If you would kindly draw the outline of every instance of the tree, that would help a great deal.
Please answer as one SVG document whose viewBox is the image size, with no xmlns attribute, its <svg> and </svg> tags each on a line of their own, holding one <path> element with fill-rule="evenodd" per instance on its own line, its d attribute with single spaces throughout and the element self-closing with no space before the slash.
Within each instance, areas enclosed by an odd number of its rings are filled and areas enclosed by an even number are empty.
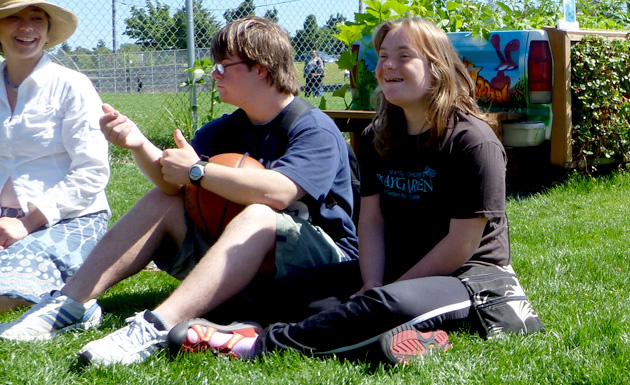
<svg viewBox="0 0 630 385">
<path fill-rule="evenodd" d="M 58 48 L 56 52 L 53 56 L 54 60 L 58 63 L 66 67 L 76 69 L 76 66 L 70 55 L 72 53 L 72 49 L 70 45 L 65 40 Z"/>
<path fill-rule="evenodd" d="M 337 27 L 341 24 L 346 22 L 346 17 L 341 14 L 337 13 L 335 16 L 331 15 L 325 25 L 324 28 L 337 29 Z"/>
<path fill-rule="evenodd" d="M 346 45 L 341 41 L 334 36 L 336 34 L 340 32 L 338 26 L 346 22 L 346 18 L 342 15 L 338 13 L 336 16 L 331 15 L 325 25 L 321 30 L 321 33 L 323 45 L 322 50 L 329 54 L 334 55 L 338 55 L 346 50 Z"/>
<path fill-rule="evenodd" d="M 171 16 L 170 7 L 155 0 L 155 4 L 150 0 L 146 0 L 145 8 L 132 7 L 131 12 L 132 16 L 124 21 L 127 27 L 124 33 L 132 38 L 136 39 L 135 43 L 147 49 L 154 50 L 187 49 L 186 14 L 185 5 Z M 204 8 L 201 0 L 193 0 L 194 13 L 195 41 L 198 46 L 208 46 L 214 34 L 219 28 L 218 23 L 212 14 Z"/>
<path fill-rule="evenodd" d="M 309 54 L 312 49 L 320 50 L 324 45 L 322 37 L 322 32 L 318 26 L 316 16 L 311 14 L 307 16 L 302 28 L 304 29 L 296 31 L 295 37 L 294 37 L 292 42 L 297 54 L 298 60 L 303 61 L 309 57 Z"/>
<path fill-rule="evenodd" d="M 196 47 L 209 47 L 212 41 L 214 35 L 220 28 L 219 24 L 213 15 L 207 10 L 203 8 L 202 0 L 193 0 L 193 7 L 194 39 Z M 175 32 L 175 46 L 182 49 L 187 47 L 186 32 L 186 10 L 184 6 L 174 14 Z"/>
<path fill-rule="evenodd" d="M 255 8 L 254 0 L 245 0 L 235 9 L 230 9 L 226 11 L 223 15 L 227 23 L 229 23 L 235 20 L 251 15 L 255 15 Z"/>
<path fill-rule="evenodd" d="M 347 49 L 344 43 L 334 36 L 339 32 L 338 26 L 346 22 L 346 18 L 340 14 L 335 15 L 331 15 L 322 28 L 318 26 L 316 17 L 313 15 L 308 15 L 303 25 L 303 29 L 296 31 L 295 37 L 291 40 L 296 50 L 298 60 L 302 61 L 310 57 L 310 51 L 314 49 L 325 52 L 332 55 L 338 55 L 342 52 Z"/>
<path fill-rule="evenodd" d="M 125 20 L 126 27 L 124 34 L 136 40 L 136 44 L 150 50 L 169 49 L 174 48 L 174 21 L 170 14 L 170 7 L 155 0 L 155 6 L 151 0 L 146 0 L 145 8 L 139 8 L 132 5 L 131 12 L 132 16 Z"/>
<path fill-rule="evenodd" d="M 121 45 L 117 52 L 117 64 L 118 68 L 124 68 L 134 66 L 147 66 L 156 65 L 155 61 L 153 58 L 155 55 L 144 55 L 144 51 L 145 52 L 141 46 L 134 44 L 127 43 Z M 157 55 L 159 57 L 168 56 L 166 57 L 170 57 L 173 55 Z"/>
<path fill-rule="evenodd" d="M 576 3 L 576 15 L 581 28 L 590 29 L 599 29 L 624 30 L 630 28 L 630 2 L 621 2 L 617 0 L 598 0 L 600 1 L 582 2 Z"/>
<path fill-rule="evenodd" d="M 60 50 L 66 53 L 68 53 L 72 52 L 72 48 L 71 47 L 68 43 L 69 42 L 65 41 L 60 45 L 59 50 Z"/>
<path fill-rule="evenodd" d="M 77 47 L 73 52 L 71 56 L 72 60 L 74 63 L 75 68 L 81 71 L 85 71 L 90 70 L 97 68 L 96 60 L 92 52 L 88 49 L 81 47 Z"/>
<path fill-rule="evenodd" d="M 278 12 L 276 8 L 274 7 L 275 8 L 266 11 L 264 17 L 265 18 L 274 22 L 277 23 L 279 22 Z"/>
<path fill-rule="evenodd" d="M 97 43 L 97 45 L 94 50 L 93 53 L 98 55 L 111 54 L 112 52 L 112 50 L 106 46 L 104 40 L 100 39 Z"/>
</svg>

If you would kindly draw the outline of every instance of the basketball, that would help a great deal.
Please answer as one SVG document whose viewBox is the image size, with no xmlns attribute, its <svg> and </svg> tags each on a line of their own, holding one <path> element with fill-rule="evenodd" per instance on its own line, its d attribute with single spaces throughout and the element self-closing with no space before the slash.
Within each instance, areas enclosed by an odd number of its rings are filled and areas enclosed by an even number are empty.
<svg viewBox="0 0 630 385">
<path fill-rule="evenodd" d="M 185 207 L 188 215 L 195 225 L 207 236 L 213 241 L 216 241 L 227 225 L 236 215 L 242 211 L 245 206 L 230 201 L 214 193 L 203 188 L 188 183 L 185 187 Z M 245 154 L 231 153 L 224 153 L 212 157 L 207 162 L 235 168 L 252 168 L 265 169 L 261 163 Z"/>
</svg>

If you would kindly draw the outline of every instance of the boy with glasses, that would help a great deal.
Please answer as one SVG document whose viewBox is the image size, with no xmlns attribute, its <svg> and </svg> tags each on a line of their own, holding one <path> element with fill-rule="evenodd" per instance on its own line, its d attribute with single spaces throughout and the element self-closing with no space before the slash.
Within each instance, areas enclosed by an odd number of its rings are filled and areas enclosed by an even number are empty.
<svg viewBox="0 0 630 385">
<path fill-rule="evenodd" d="M 182 281 L 178 288 L 154 310 L 146 310 L 128 319 L 129 325 L 99 340 L 89 343 L 78 353 L 84 362 L 102 364 L 140 362 L 166 346 L 166 336 L 171 327 L 186 319 L 202 316 L 221 305 L 230 307 L 227 317 L 239 317 L 229 301 L 240 296 L 268 299 L 270 303 L 281 304 L 282 298 L 269 298 L 265 286 L 315 267 L 353 261 L 358 258 L 356 230 L 351 218 L 353 195 L 346 143 L 333 121 L 318 109 L 309 109 L 301 113 L 288 128 L 282 125 L 284 116 L 305 101 L 295 98 L 299 91 L 289 37 L 282 28 L 266 19 L 249 17 L 228 24 L 213 38 L 212 55 L 216 65 L 213 75 L 221 101 L 240 107 L 232 114 L 223 116 L 201 127 L 189 144 L 178 129 L 174 134 L 177 148 L 162 151 L 149 142 L 134 123 L 107 104 L 100 122 L 102 131 L 111 143 L 131 150 L 140 169 L 156 186 L 111 228 L 70 282 L 59 291 L 52 292 L 16 322 L 0 326 L 0 337 L 13 340 L 48 339 L 61 332 L 93 326 L 100 322 L 101 310 L 95 299 L 116 283 L 140 271 L 152 260 L 162 269 Z M 216 242 L 207 239 L 185 214 L 182 187 L 190 182 L 247 207 L 228 225 Z M 264 165 L 265 169 L 230 168 L 206 162 L 200 158 L 229 152 L 246 153 Z M 335 282 L 327 282 L 324 286 L 333 287 Z M 331 195 L 337 204 L 328 203 Z"/>
</svg>

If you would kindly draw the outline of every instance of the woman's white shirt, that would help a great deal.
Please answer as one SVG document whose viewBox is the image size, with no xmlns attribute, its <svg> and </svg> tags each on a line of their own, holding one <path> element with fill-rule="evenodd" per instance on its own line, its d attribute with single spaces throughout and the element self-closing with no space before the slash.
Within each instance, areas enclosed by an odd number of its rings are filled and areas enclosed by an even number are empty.
<svg viewBox="0 0 630 385">
<path fill-rule="evenodd" d="M 53 63 L 45 52 L 37 66 L 20 86 L 14 111 L 10 108 L 5 87 L 0 87 L 0 187 L 4 186 L 10 178 L 22 209 L 27 213 L 35 208 L 39 209 L 47 219 L 49 227 L 62 219 L 80 216 L 104 210 L 110 212 L 105 192 L 105 188 L 109 179 L 108 144 L 100 130 L 99 119 L 102 114 L 102 102 L 91 82 L 85 75 Z M 5 61 L 0 66 L 0 71 L 4 71 Z"/>
</svg>

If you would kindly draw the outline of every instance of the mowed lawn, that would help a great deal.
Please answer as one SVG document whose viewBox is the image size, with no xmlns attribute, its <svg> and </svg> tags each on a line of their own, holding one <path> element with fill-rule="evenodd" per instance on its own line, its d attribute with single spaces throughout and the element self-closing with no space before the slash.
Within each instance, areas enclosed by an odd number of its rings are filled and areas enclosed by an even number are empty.
<svg viewBox="0 0 630 385">
<path fill-rule="evenodd" d="M 529 336 L 510 335 L 489 342 L 465 330 L 451 335 L 452 349 L 406 366 L 387 367 L 360 362 L 342 362 L 334 358 L 311 358 L 292 351 L 277 353 L 259 360 L 246 362 L 203 354 L 191 354 L 172 358 L 162 353 L 140 364 L 102 368 L 81 366 L 76 354 L 82 346 L 125 325 L 125 318 L 160 303 L 179 283 L 161 272 L 145 271 L 120 283 L 99 298 L 105 314 L 103 323 L 96 330 L 65 334 L 51 341 L 25 343 L 0 341 L 0 384 L 380 384 L 625 384 L 630 382 L 630 267 L 628 235 L 630 231 L 630 173 L 619 172 L 595 178 L 574 174 L 550 187 L 526 194 L 510 195 L 507 202 L 514 266 L 529 297 L 545 324 L 546 332 Z M 125 157 L 112 161 L 112 178 L 107 190 L 115 222 L 152 186 Z M 0 322 L 10 322 L 20 317 L 22 310 L 0 315 Z M 118 103 L 132 114 L 131 105 L 113 98 Z M 159 111 L 159 98 L 155 97 L 154 111 Z M 159 129 L 172 130 L 172 126 Z"/>
<path fill-rule="evenodd" d="M 208 354 L 179 356 L 173 359 L 164 354 L 153 357 L 143 364 L 102 368 L 80 366 L 76 353 L 83 345 L 125 325 L 124 319 L 145 308 L 155 306 L 177 285 L 177 281 L 161 273 L 146 271 L 117 285 L 99 299 L 105 312 L 104 322 L 98 329 L 81 333 L 70 333 L 48 342 L 21 343 L 0 341 L 0 384 L 322 384 L 624 384 L 630 382 L 630 299 L 629 288 L 630 268 L 627 235 L 630 231 L 630 174 L 617 173 L 612 175 L 593 179 L 581 176 L 573 176 L 545 191 L 509 199 L 507 207 L 510 220 L 514 266 L 531 301 L 545 323 L 547 332 L 526 337 L 511 335 L 501 339 L 486 341 L 466 331 L 451 334 L 453 349 L 410 365 L 390 368 L 357 362 L 341 362 L 333 358 L 312 358 L 290 351 L 249 362 L 233 361 Z M 117 219 L 151 186 L 131 163 L 114 163 L 108 194 Z M 7 322 L 18 318 L 21 311 L 0 315 L 0 321 Z"/>
</svg>

